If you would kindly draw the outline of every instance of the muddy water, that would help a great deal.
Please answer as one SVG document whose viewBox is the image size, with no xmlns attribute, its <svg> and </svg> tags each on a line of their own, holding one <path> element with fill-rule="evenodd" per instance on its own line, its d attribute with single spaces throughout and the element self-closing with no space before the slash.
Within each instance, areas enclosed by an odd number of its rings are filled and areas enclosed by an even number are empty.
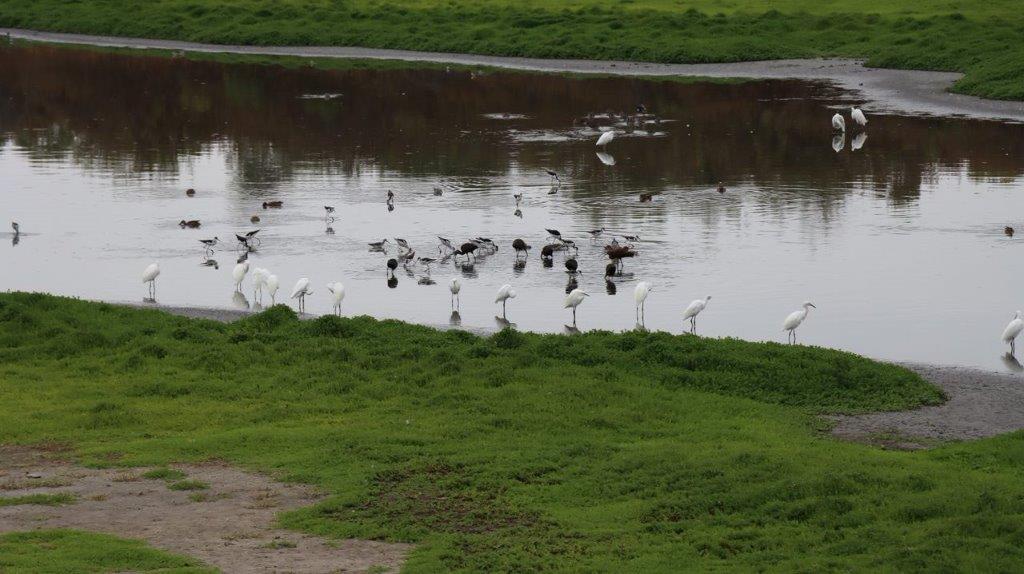
<svg viewBox="0 0 1024 574">
<path fill-rule="evenodd" d="M 714 296 L 697 327 L 702 335 L 785 341 L 780 321 L 807 299 L 818 305 L 799 331 L 800 342 L 842 348 L 881 358 L 1008 369 L 998 336 L 1014 310 L 1024 307 L 1018 263 L 1024 244 L 1024 126 L 949 118 L 870 115 L 866 137 L 833 138 L 828 118 L 855 98 L 826 85 L 788 81 L 719 83 L 613 78 L 568 78 L 520 73 L 435 69 L 324 70 L 155 58 L 42 47 L 0 48 L 0 221 L 17 220 L 24 233 L 0 236 L 0 289 L 35 290 L 111 301 L 141 301 L 147 293 L 138 276 L 146 265 L 158 260 L 163 270 L 156 287 L 158 304 L 233 307 L 257 306 L 248 277 L 237 295 L 232 280 L 236 233 L 260 228 L 261 245 L 249 260 L 281 276 L 280 302 L 300 276 L 314 282 L 308 312 L 329 313 L 328 280 L 346 284 L 343 312 L 492 330 L 499 325 L 493 293 L 506 282 L 517 288 L 506 317 L 520 329 L 562 333 L 572 315 L 561 307 L 569 279 L 560 254 L 545 268 L 538 253 L 552 227 L 579 245 L 579 286 L 592 294 L 579 309 L 578 329 L 631 329 L 636 323 L 632 290 L 640 279 L 655 285 L 646 305 L 646 328 L 682 332 L 681 310 L 696 297 Z M 399 268 L 390 283 L 383 254 L 369 251 L 367 242 L 405 238 L 421 256 L 438 257 L 438 234 L 459 241 L 482 235 L 498 242 L 499 252 L 465 268 L 450 261 L 432 264 L 430 285 L 422 266 Z M 636 235 L 637 258 L 625 260 L 624 275 L 605 282 L 602 247 L 616 235 Z M 599 154 L 594 143 L 604 128 L 624 129 L 619 115 L 642 103 L 651 114 Z M 461 312 L 453 318 L 446 284 L 453 275 L 462 279 Z M 524 266 L 515 265 L 511 241 L 519 237 L 533 246 Z M 200 238 L 225 239 L 212 256 L 220 267 L 206 266 Z M 199 219 L 201 229 L 180 229 L 181 219 Z M 324 205 L 336 207 L 335 222 L 325 220 Z M 1006 224 L 1021 229 L 1016 239 L 1003 235 Z M 384 204 L 387 189 L 396 193 L 392 210 Z M 556 186 L 544 169 L 554 169 L 563 181 Z M 284 207 L 264 210 L 261 203 L 276 200 Z M 585 231 L 606 228 L 597 241 Z"/>
</svg>

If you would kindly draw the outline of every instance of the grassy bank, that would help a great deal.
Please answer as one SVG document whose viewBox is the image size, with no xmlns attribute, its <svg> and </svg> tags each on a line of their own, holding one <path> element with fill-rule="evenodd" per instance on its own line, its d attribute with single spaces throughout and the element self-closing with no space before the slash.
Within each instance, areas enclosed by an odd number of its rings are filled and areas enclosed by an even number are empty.
<svg viewBox="0 0 1024 574">
<path fill-rule="evenodd" d="M 939 392 L 905 369 L 826 349 L 650 333 L 591 333 L 572 337 L 504 332 L 488 338 L 366 318 L 325 317 L 301 322 L 283 306 L 229 325 L 40 295 L 2 294 L 0 303 L 0 443 L 63 443 L 92 464 L 151 465 L 216 458 L 322 487 L 334 496 L 315 507 L 282 515 L 285 526 L 330 537 L 363 537 L 417 542 L 406 569 L 411 572 L 540 570 L 673 572 L 721 569 L 842 570 L 1016 570 L 1024 566 L 1024 433 L 919 453 L 891 452 L 836 441 L 823 434 L 816 413 L 905 408 L 940 401 Z"/>
<path fill-rule="evenodd" d="M 46 530 L 0 535 L 0 570 L 6 574 L 47 574 L 125 572 L 153 572 L 181 574 L 211 574 L 214 570 L 199 566 L 196 561 L 176 556 L 150 548 L 141 542 L 121 539 L 108 535 L 66 530 Z"/>
<path fill-rule="evenodd" d="M 256 45 L 340 45 L 522 56 L 643 60 L 661 62 L 717 62 L 821 56 L 860 57 L 873 66 L 966 72 L 967 76 L 953 88 L 957 91 L 999 99 L 1024 99 L 1024 43 L 1020 42 L 1024 17 L 1016 1 L 1000 0 L 968 5 L 948 0 L 919 0 L 910 4 L 877 0 L 824 2 L 813 0 L 692 0 L 681 2 L 662 0 L 580 0 L 555 2 L 491 0 L 452 0 L 446 3 L 428 0 L 231 0 L 159 0 L 141 3 L 128 0 L 7 0 L 0 4 L 0 26 L 58 31 Z"/>
</svg>

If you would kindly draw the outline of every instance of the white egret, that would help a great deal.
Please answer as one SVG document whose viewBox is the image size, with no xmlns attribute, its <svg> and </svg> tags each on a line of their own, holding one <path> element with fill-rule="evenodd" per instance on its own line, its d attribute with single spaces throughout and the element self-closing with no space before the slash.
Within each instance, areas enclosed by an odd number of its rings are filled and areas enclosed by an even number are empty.
<svg viewBox="0 0 1024 574">
<path fill-rule="evenodd" d="M 264 268 L 256 267 L 252 273 L 252 280 L 254 292 L 254 300 L 262 296 L 262 290 L 267 278 L 270 274 L 268 270 Z"/>
<path fill-rule="evenodd" d="M 595 146 L 602 147 L 606 146 L 614 140 L 616 133 L 613 129 L 609 131 L 605 132 L 599 137 Z"/>
<path fill-rule="evenodd" d="M 564 308 L 572 308 L 573 314 L 573 324 L 575 327 L 576 321 L 576 310 L 577 308 L 589 294 L 578 288 L 571 291 L 566 297 L 564 304 Z"/>
<path fill-rule="evenodd" d="M 851 119 L 858 125 L 862 127 L 867 125 L 868 121 L 865 115 L 862 110 L 854 106 L 851 110 Z"/>
<path fill-rule="evenodd" d="M 501 303 L 503 306 L 503 318 L 506 314 L 507 299 L 514 299 L 516 296 L 516 292 L 509 283 L 501 286 L 496 295 L 495 303 Z"/>
<path fill-rule="evenodd" d="M 845 132 L 846 130 L 845 120 L 841 114 L 837 113 L 832 117 L 831 121 L 833 130 Z"/>
<path fill-rule="evenodd" d="M 832 148 L 838 154 L 844 148 L 845 144 L 845 132 L 834 135 L 831 142 Z"/>
<path fill-rule="evenodd" d="M 645 301 L 652 289 L 651 283 L 644 281 L 638 282 L 634 291 L 634 296 L 636 308 L 637 323 L 642 322 L 643 313 Z"/>
<path fill-rule="evenodd" d="M 236 287 L 236 291 L 241 291 L 241 285 L 249 270 L 250 265 L 247 260 L 239 263 L 233 268 L 232 274 Z"/>
<path fill-rule="evenodd" d="M 691 333 L 695 333 L 695 324 L 697 316 L 706 308 L 707 304 L 710 300 L 712 296 L 708 295 L 705 299 L 698 299 L 691 302 L 684 312 L 683 317 L 684 321 L 689 320 L 691 324 Z"/>
<path fill-rule="evenodd" d="M 1010 344 L 1010 354 L 1015 355 L 1015 339 L 1024 329 L 1024 317 L 1019 309 L 1015 314 L 1013 320 L 1011 320 L 1004 330 L 1002 337 L 1002 342 Z"/>
<path fill-rule="evenodd" d="M 814 304 L 808 301 L 803 303 L 801 310 L 795 311 L 787 316 L 783 324 L 783 330 L 788 332 L 788 342 L 796 343 L 796 330 L 806 318 L 809 312 L 809 308 L 813 307 L 816 308 Z"/>
<path fill-rule="evenodd" d="M 142 283 L 149 283 L 149 292 L 150 298 L 155 298 L 155 280 L 160 274 L 159 263 L 153 263 L 146 267 L 142 275 Z"/>
<path fill-rule="evenodd" d="M 265 283 L 266 288 L 272 299 L 272 305 L 276 303 L 276 293 L 278 290 L 280 285 L 278 277 L 275 275 L 271 274 L 267 276 Z"/>
<path fill-rule="evenodd" d="M 451 294 L 452 300 L 452 306 L 456 307 L 457 300 L 460 306 L 459 294 L 461 290 L 461 283 L 458 278 L 451 278 L 449 285 L 449 289 Z"/>
<path fill-rule="evenodd" d="M 603 165 L 612 166 L 616 165 L 616 161 L 613 155 L 601 151 L 595 153 Z"/>
<path fill-rule="evenodd" d="M 300 313 L 304 312 L 304 301 L 306 296 L 314 293 L 310 288 L 310 280 L 307 278 L 301 278 L 296 283 L 290 297 L 299 300 L 299 311 Z"/>
<path fill-rule="evenodd" d="M 857 151 L 861 149 L 864 145 L 868 135 L 864 132 L 860 132 L 851 139 L 851 151 Z"/>
<path fill-rule="evenodd" d="M 340 282 L 335 282 L 333 283 L 328 283 L 326 287 L 330 293 L 332 298 L 333 304 L 332 308 L 336 314 L 341 315 L 341 304 L 345 296 L 345 286 Z"/>
</svg>

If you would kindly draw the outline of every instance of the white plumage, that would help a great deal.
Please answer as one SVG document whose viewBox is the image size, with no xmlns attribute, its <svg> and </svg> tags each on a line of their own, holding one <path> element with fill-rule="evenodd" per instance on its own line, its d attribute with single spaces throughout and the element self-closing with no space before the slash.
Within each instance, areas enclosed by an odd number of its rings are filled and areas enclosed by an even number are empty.
<svg viewBox="0 0 1024 574">
<path fill-rule="evenodd" d="M 845 132 L 846 128 L 845 121 L 842 115 L 837 112 L 832 118 L 831 122 L 833 130 L 841 131 Z"/>
<path fill-rule="evenodd" d="M 858 125 L 863 127 L 869 122 L 862 110 L 856 107 L 851 108 L 851 119 Z"/>
<path fill-rule="evenodd" d="M 505 312 L 508 299 L 512 299 L 516 297 L 516 293 L 510 284 L 505 284 L 499 288 L 496 296 L 495 303 L 502 303 L 503 307 L 503 315 Z"/>
<path fill-rule="evenodd" d="M 262 296 L 262 290 L 265 285 L 267 279 L 270 275 L 269 271 L 264 268 L 256 267 L 252 272 L 252 280 L 254 292 L 254 299 L 258 296 Z"/>
<path fill-rule="evenodd" d="M 453 307 L 457 299 L 461 290 L 461 283 L 458 278 L 452 277 L 449 283 L 449 289 L 451 294 Z"/>
<path fill-rule="evenodd" d="M 864 145 L 866 143 L 867 135 L 865 132 L 861 132 L 854 136 L 851 140 L 851 151 L 857 151 L 861 149 Z"/>
<path fill-rule="evenodd" d="M 155 280 L 160 274 L 159 263 L 152 263 L 144 269 L 142 276 L 142 281 L 144 284 L 149 283 L 149 294 L 151 298 L 155 297 Z"/>
<path fill-rule="evenodd" d="M 341 304 L 345 297 L 345 286 L 340 282 L 335 282 L 333 283 L 329 283 L 325 286 L 331 295 L 333 306 L 333 310 L 340 315 L 341 309 Z"/>
<path fill-rule="evenodd" d="M 291 294 L 291 299 L 299 299 L 299 313 L 303 312 L 305 307 L 304 304 L 306 296 L 314 293 L 310 288 L 310 280 L 307 278 L 300 278 L 295 285 Z"/>
<path fill-rule="evenodd" d="M 803 303 L 801 310 L 795 311 L 787 316 L 783 324 L 783 330 L 789 332 L 789 338 L 792 342 L 796 343 L 796 330 L 808 316 L 809 308 L 816 307 L 814 304 L 808 301 Z"/>
<path fill-rule="evenodd" d="M 1002 336 L 1002 341 L 1005 343 L 1009 343 L 1011 348 L 1011 354 L 1015 353 L 1015 339 L 1024 329 L 1024 318 L 1022 318 L 1022 314 L 1019 310 L 1015 313 L 1014 317 L 1008 324 L 1004 330 Z"/>
<path fill-rule="evenodd" d="M 232 274 L 237 291 L 241 291 L 241 285 L 250 268 L 250 265 L 248 261 L 237 264 L 233 269 Z"/>
<path fill-rule="evenodd" d="M 651 283 L 645 281 L 637 282 L 634 292 L 634 296 L 637 316 L 638 320 L 642 315 L 645 301 L 652 289 Z"/>
<path fill-rule="evenodd" d="M 615 137 L 616 133 L 614 130 L 611 130 L 602 134 L 598 139 L 596 145 L 600 147 L 605 146 L 613 141 Z"/>
<path fill-rule="evenodd" d="M 265 283 L 266 288 L 272 299 L 272 304 L 276 303 L 276 293 L 278 290 L 280 285 L 278 277 L 275 275 L 271 274 L 267 276 Z"/>
<path fill-rule="evenodd" d="M 566 297 L 564 303 L 564 308 L 572 308 L 573 312 L 573 323 L 576 324 L 576 309 L 589 294 L 578 288 L 571 291 Z"/>
<path fill-rule="evenodd" d="M 706 308 L 707 304 L 710 300 L 712 296 L 708 295 L 705 299 L 699 299 L 692 301 L 688 307 L 684 310 L 683 317 L 684 321 L 689 320 L 691 323 L 691 332 L 695 332 L 695 324 L 697 316 Z"/>
</svg>

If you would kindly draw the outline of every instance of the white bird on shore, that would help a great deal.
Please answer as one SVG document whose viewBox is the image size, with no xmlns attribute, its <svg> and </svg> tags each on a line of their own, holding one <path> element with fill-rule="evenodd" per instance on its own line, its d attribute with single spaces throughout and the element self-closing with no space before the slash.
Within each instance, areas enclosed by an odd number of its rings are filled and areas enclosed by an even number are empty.
<svg viewBox="0 0 1024 574">
<path fill-rule="evenodd" d="M 576 310 L 577 308 L 589 294 L 578 288 L 571 291 L 567 296 L 564 303 L 564 308 L 572 308 L 573 316 L 573 325 L 576 326 Z"/>
<path fill-rule="evenodd" d="M 345 296 L 345 286 L 340 282 L 335 282 L 333 283 L 328 283 L 326 287 L 330 293 L 332 298 L 333 304 L 332 308 L 336 314 L 341 315 L 341 304 Z"/>
<path fill-rule="evenodd" d="M 290 298 L 299 300 L 299 311 L 300 313 L 304 312 L 304 301 L 306 296 L 314 293 L 310 288 L 310 280 L 307 278 L 300 278 L 297 282 L 291 294 Z"/>
<path fill-rule="evenodd" d="M 606 146 L 614 140 L 616 133 L 613 129 L 609 131 L 605 132 L 599 137 L 595 146 L 602 147 Z"/>
<path fill-rule="evenodd" d="M 451 278 L 449 285 L 449 289 L 451 294 L 452 300 L 452 306 L 455 307 L 458 300 L 460 307 L 459 295 L 461 288 L 461 283 L 458 278 Z"/>
<path fill-rule="evenodd" d="M 254 301 L 257 297 L 261 298 L 262 294 L 262 290 L 267 278 L 270 274 L 268 270 L 264 268 L 256 267 L 252 273 L 252 280 L 254 292 Z"/>
<path fill-rule="evenodd" d="M 249 270 L 250 265 L 248 261 L 243 261 L 235 266 L 232 272 L 232 275 L 235 283 L 236 291 L 241 291 L 241 285 Z"/>
<path fill-rule="evenodd" d="M 842 115 L 837 112 L 832 118 L 831 122 L 833 130 L 845 132 L 846 128 L 845 121 Z"/>
<path fill-rule="evenodd" d="M 1022 316 L 1022 312 L 1018 310 L 1015 314 L 1013 319 L 1007 325 L 1002 335 L 1002 342 L 1010 344 L 1010 354 L 1015 355 L 1015 339 L 1024 329 L 1024 316 Z"/>
<path fill-rule="evenodd" d="M 279 279 L 276 275 L 271 274 L 267 276 L 265 283 L 266 288 L 271 297 L 272 301 L 272 305 L 276 303 L 276 294 L 280 286 Z"/>
<path fill-rule="evenodd" d="M 705 299 L 699 299 L 692 301 L 683 314 L 683 321 L 689 320 L 691 324 L 691 333 L 695 333 L 695 325 L 697 316 L 706 308 L 707 304 L 710 300 L 712 296 L 708 295 Z"/>
<path fill-rule="evenodd" d="M 814 304 L 808 301 L 803 303 L 802 309 L 794 312 L 787 316 L 783 324 L 783 330 L 788 332 L 788 342 L 796 344 L 796 330 L 808 316 L 809 308 L 813 307 L 816 308 Z"/>
<path fill-rule="evenodd" d="M 865 115 L 862 110 L 854 106 L 851 110 L 851 119 L 858 125 L 862 127 L 867 125 L 868 121 Z"/>
<path fill-rule="evenodd" d="M 153 263 L 146 267 L 142 275 L 142 281 L 144 284 L 149 283 L 149 292 L 150 298 L 155 298 L 155 280 L 160 274 L 159 263 Z"/>
<path fill-rule="evenodd" d="M 496 296 L 495 303 L 501 303 L 503 306 L 503 317 L 505 316 L 506 310 L 507 300 L 516 298 L 516 293 L 510 284 L 505 284 L 499 288 Z"/>
<path fill-rule="evenodd" d="M 637 323 L 642 322 L 645 301 L 652 289 L 651 283 L 645 281 L 637 282 L 634 292 L 634 296 L 636 308 Z"/>
</svg>

